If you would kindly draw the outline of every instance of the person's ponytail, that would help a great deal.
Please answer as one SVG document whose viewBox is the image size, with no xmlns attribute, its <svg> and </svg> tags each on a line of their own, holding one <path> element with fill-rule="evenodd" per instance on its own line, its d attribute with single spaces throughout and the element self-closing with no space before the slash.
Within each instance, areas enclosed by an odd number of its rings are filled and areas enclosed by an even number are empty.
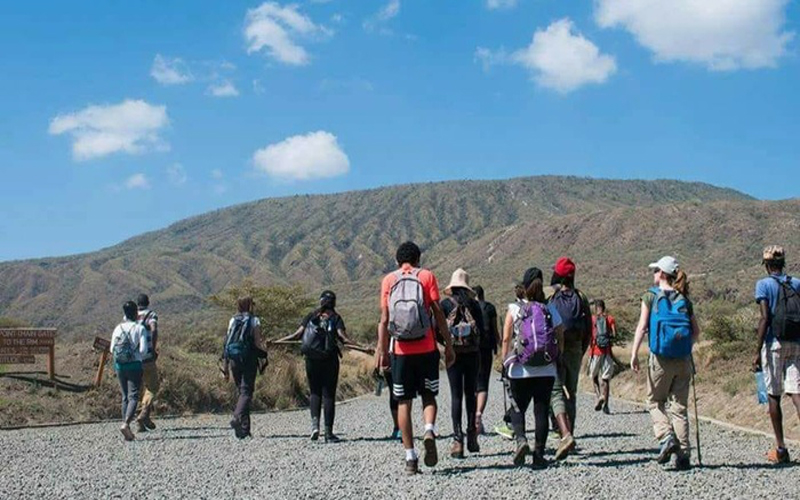
<svg viewBox="0 0 800 500">
<path fill-rule="evenodd" d="M 678 270 L 672 284 L 673 288 L 679 292 L 683 296 L 688 298 L 690 293 L 689 288 L 689 282 L 687 274 L 682 270 Z"/>
</svg>

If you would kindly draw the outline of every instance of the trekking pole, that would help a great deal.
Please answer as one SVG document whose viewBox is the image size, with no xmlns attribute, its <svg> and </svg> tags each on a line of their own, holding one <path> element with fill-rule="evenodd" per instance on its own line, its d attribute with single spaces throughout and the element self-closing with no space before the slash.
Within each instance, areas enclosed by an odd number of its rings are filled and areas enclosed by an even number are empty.
<svg viewBox="0 0 800 500">
<path fill-rule="evenodd" d="M 697 395 L 696 391 L 695 378 L 696 370 L 694 360 L 692 356 L 691 360 L 692 366 L 692 388 L 694 405 L 695 421 L 695 429 L 697 449 L 697 457 L 699 466 L 703 467 L 702 460 L 701 448 L 699 418 L 697 400 Z"/>
</svg>

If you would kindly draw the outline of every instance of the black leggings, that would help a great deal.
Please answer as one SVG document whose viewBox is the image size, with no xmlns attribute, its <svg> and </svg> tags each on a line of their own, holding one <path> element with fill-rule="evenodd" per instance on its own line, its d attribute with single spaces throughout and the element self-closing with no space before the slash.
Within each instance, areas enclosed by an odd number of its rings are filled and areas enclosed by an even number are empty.
<svg viewBox="0 0 800 500">
<path fill-rule="evenodd" d="M 517 442 L 525 440 L 525 414 L 532 399 L 534 403 L 535 431 L 535 447 L 542 452 L 546 444 L 549 425 L 549 410 L 551 394 L 555 377 L 536 377 L 534 378 L 514 379 L 510 380 L 512 397 L 511 408 L 511 420 Z"/>
<path fill-rule="evenodd" d="M 335 409 L 336 391 L 338 382 L 339 368 L 339 361 L 338 357 L 334 357 L 326 360 L 313 360 L 306 358 L 306 369 L 310 392 L 310 410 L 313 423 L 319 423 L 321 408 L 324 402 L 325 424 L 326 429 L 332 429 L 335 417 Z"/>
<path fill-rule="evenodd" d="M 451 413 L 455 440 L 463 440 L 462 423 L 462 398 L 465 402 L 467 414 L 467 428 L 469 432 L 475 430 L 475 417 L 477 406 L 476 392 L 479 363 L 479 352 L 457 353 L 455 363 L 447 371 L 451 392 Z"/>
</svg>

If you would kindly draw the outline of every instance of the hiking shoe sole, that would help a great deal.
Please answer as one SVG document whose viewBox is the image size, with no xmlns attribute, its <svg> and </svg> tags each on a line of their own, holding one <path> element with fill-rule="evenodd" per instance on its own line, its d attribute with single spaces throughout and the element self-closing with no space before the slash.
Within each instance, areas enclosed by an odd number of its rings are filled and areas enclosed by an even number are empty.
<svg viewBox="0 0 800 500">
<path fill-rule="evenodd" d="M 495 426 L 494 430 L 496 434 L 508 440 L 514 440 L 513 431 L 509 432 L 506 428 L 498 426 Z"/>
<path fill-rule="evenodd" d="M 135 437 L 132 431 L 129 426 L 124 426 L 120 428 L 120 431 L 126 441 L 132 441 L 136 438 Z"/>
<path fill-rule="evenodd" d="M 313 430 L 310 436 L 311 441 L 316 441 L 318 440 L 320 435 L 320 431 L 318 430 Z"/>
<path fill-rule="evenodd" d="M 520 466 L 524 465 L 526 458 L 530 451 L 530 445 L 526 443 L 518 447 L 514 455 L 513 462 L 515 466 Z"/>
<path fill-rule="evenodd" d="M 156 424 L 149 418 L 143 421 L 145 427 L 149 430 L 155 430 L 156 428 Z"/>
<path fill-rule="evenodd" d="M 424 460 L 424 464 L 428 467 L 434 467 L 438 462 L 438 453 L 436 445 L 436 441 L 435 437 L 432 432 L 428 431 L 425 435 L 423 439 L 423 445 L 425 452 Z"/>
<path fill-rule="evenodd" d="M 418 460 L 407 460 L 405 467 L 405 474 L 408 476 L 413 476 L 421 473 L 418 466 Z"/>
</svg>

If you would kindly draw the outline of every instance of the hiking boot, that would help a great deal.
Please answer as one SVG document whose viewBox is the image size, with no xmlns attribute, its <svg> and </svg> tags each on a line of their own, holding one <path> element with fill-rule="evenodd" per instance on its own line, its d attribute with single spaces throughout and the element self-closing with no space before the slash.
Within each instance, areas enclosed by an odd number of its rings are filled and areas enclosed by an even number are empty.
<svg viewBox="0 0 800 500">
<path fill-rule="evenodd" d="M 406 460 L 405 469 L 405 474 L 408 476 L 412 476 L 420 473 L 418 459 L 411 460 Z"/>
<path fill-rule="evenodd" d="M 394 429 L 390 437 L 391 440 L 400 440 L 402 439 L 401 432 L 399 429 Z"/>
<path fill-rule="evenodd" d="M 565 437 L 561 439 L 558 447 L 555 454 L 555 460 L 562 460 L 568 456 L 570 452 L 574 450 L 576 446 L 575 438 L 570 434 Z"/>
<path fill-rule="evenodd" d="M 129 423 L 125 422 L 120 428 L 120 431 L 124 437 L 125 441 L 132 441 L 136 438 L 135 437 L 130 427 Z"/>
<path fill-rule="evenodd" d="M 155 430 L 156 428 L 156 424 L 149 417 L 142 419 L 142 421 L 145 427 L 149 430 Z"/>
<path fill-rule="evenodd" d="M 476 431 L 469 431 L 467 434 L 467 448 L 470 453 L 476 453 L 480 452 L 480 448 L 478 440 L 478 435 Z"/>
<path fill-rule="evenodd" d="M 328 443 L 338 443 L 342 440 L 341 439 L 333 433 L 332 429 L 326 429 L 325 434 L 325 442 Z"/>
<path fill-rule="evenodd" d="M 436 446 L 436 437 L 432 431 L 426 431 L 423 438 L 423 445 L 425 453 L 423 460 L 424 464 L 428 467 L 434 467 L 438 462 L 438 454 Z"/>
<path fill-rule="evenodd" d="M 502 424 L 498 424 L 494 429 L 497 434 L 509 440 L 513 440 L 514 436 L 513 430 L 507 423 L 503 422 Z"/>
<path fill-rule="evenodd" d="M 530 453 L 530 448 L 528 442 L 521 439 L 517 444 L 517 446 L 513 458 L 513 462 L 515 466 L 520 466 L 524 465 L 526 457 Z"/>
<path fill-rule="evenodd" d="M 533 451 L 532 458 L 532 468 L 536 470 L 540 470 L 548 468 L 549 463 L 546 459 L 544 455 L 544 449 L 539 449 Z"/>
<path fill-rule="evenodd" d="M 671 434 L 664 438 L 661 442 L 660 450 L 656 460 L 658 464 L 665 464 L 669 462 L 672 454 L 679 452 L 679 447 L 675 440 L 674 436 Z"/>
<path fill-rule="evenodd" d="M 148 430 L 144 422 L 140 420 L 136 420 L 137 432 L 141 433 L 146 432 Z"/>
<path fill-rule="evenodd" d="M 605 405 L 605 403 L 603 399 L 598 399 L 594 407 L 595 412 L 596 411 L 600 411 Z"/>
<path fill-rule="evenodd" d="M 607 402 L 606 402 L 603 407 L 602 410 L 604 414 L 609 415 L 611 414 L 609 406 Z"/>
<path fill-rule="evenodd" d="M 451 446 L 450 450 L 450 454 L 451 458 L 458 459 L 464 459 L 464 447 L 462 442 L 458 440 L 454 440 Z"/>
<path fill-rule="evenodd" d="M 320 430 L 317 428 L 313 428 L 315 429 L 312 429 L 310 437 L 311 441 L 316 441 L 318 440 L 320 435 Z"/>
<path fill-rule="evenodd" d="M 767 454 L 767 459 L 770 463 L 777 464 L 785 464 L 790 462 L 790 456 L 788 450 L 785 448 L 772 448 Z"/>
<path fill-rule="evenodd" d="M 675 466 L 677 471 L 686 471 L 691 469 L 691 465 L 690 458 L 688 454 L 679 454 L 677 457 Z"/>
</svg>

